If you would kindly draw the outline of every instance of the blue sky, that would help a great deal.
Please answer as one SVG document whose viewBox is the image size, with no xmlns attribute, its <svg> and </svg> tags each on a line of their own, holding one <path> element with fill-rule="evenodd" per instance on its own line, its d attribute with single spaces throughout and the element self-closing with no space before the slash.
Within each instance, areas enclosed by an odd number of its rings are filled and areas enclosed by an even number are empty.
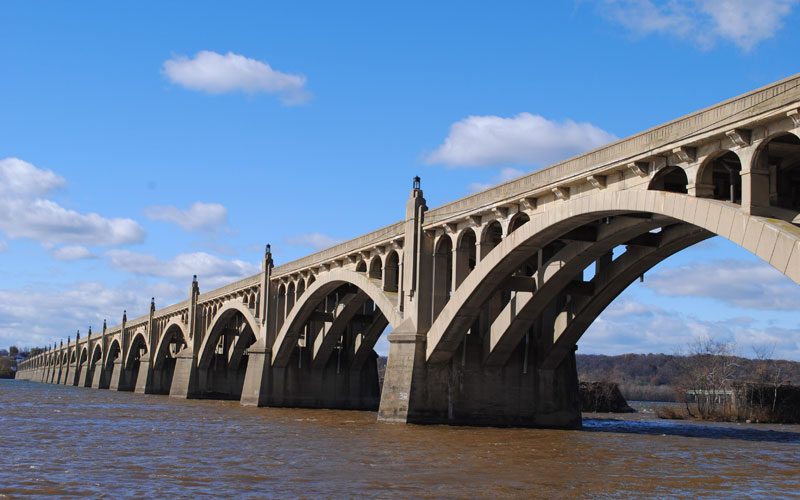
<svg viewBox="0 0 800 500">
<path fill-rule="evenodd" d="M 4 2 L 0 4 L 0 104 L 0 344 L 40 345 L 100 325 L 105 316 L 115 325 L 126 307 L 134 316 L 144 312 L 152 295 L 160 307 L 184 297 L 195 272 L 204 291 L 257 271 L 264 243 L 272 243 L 278 264 L 400 219 L 412 176 L 420 174 L 429 206 L 435 206 L 619 137 L 623 137 L 797 72 L 799 6 L 792 0 L 587 1 L 570 2 L 405 2 L 398 4 L 323 2 Z M 800 289 L 754 257 L 718 238 L 673 257 L 623 294 L 584 336 L 580 352 L 673 352 L 693 336 L 706 334 L 737 342 L 743 355 L 752 354 L 751 343 L 773 347 L 777 356 L 800 360 Z M 713 277 L 701 286 L 687 287 L 684 276 L 701 271 Z M 758 277 L 745 285 L 737 272 Z"/>
</svg>

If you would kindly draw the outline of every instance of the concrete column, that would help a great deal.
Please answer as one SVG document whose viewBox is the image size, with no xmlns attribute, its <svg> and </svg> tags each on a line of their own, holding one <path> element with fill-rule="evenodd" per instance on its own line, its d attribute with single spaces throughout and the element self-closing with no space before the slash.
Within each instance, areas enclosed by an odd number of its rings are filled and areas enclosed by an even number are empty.
<svg viewBox="0 0 800 500">
<path fill-rule="evenodd" d="M 406 217 L 403 258 L 404 264 L 403 286 L 404 320 L 389 336 L 390 349 L 378 413 L 379 420 L 393 422 L 406 422 L 414 410 L 414 405 L 425 396 L 419 392 L 424 386 L 426 333 L 430 325 L 432 301 L 432 268 L 433 239 L 422 230 L 424 214 L 427 209 L 420 185 L 420 180 L 416 176 L 406 208 Z"/>
<path fill-rule="evenodd" d="M 169 393 L 170 397 L 188 398 L 198 395 L 198 379 L 197 354 L 201 347 L 202 343 L 201 327 L 199 319 L 200 311 L 198 310 L 197 299 L 200 293 L 199 286 L 195 275 L 190 286 L 189 294 L 188 329 L 189 340 L 187 347 L 177 354 L 175 367 L 172 382 Z"/>
<path fill-rule="evenodd" d="M 270 331 L 270 326 L 275 323 L 270 319 L 275 312 L 275 308 L 270 306 L 274 291 L 271 284 L 271 275 L 273 267 L 273 261 L 271 253 L 271 247 L 268 243 L 265 249 L 265 254 L 262 263 L 262 274 L 260 286 L 261 301 L 259 314 L 260 332 L 256 332 L 258 341 L 247 350 L 249 354 L 240 403 L 246 406 L 263 406 L 267 404 L 270 387 L 270 382 L 272 351 L 270 344 L 273 340 L 277 332 Z"/>
<path fill-rule="evenodd" d="M 759 214 L 769 207 L 770 185 L 770 179 L 769 170 L 766 164 L 766 155 L 760 155 L 761 159 L 755 156 L 755 145 L 737 151 L 742 165 L 741 175 L 742 189 L 742 211 L 748 214 Z"/>
</svg>

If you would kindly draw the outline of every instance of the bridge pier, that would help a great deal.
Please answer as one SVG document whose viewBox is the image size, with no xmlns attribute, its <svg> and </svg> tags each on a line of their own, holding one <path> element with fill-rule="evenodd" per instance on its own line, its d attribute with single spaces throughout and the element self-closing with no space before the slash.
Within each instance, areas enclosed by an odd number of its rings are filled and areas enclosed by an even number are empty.
<svg viewBox="0 0 800 500">
<path fill-rule="evenodd" d="M 198 375 L 196 365 L 196 360 L 192 351 L 187 348 L 177 354 L 175 360 L 175 366 L 169 391 L 170 397 L 183 398 L 189 398 L 197 395 L 197 379 Z"/>
<path fill-rule="evenodd" d="M 251 346 L 248 350 L 248 356 L 246 373 L 240 400 L 241 404 L 245 406 L 265 406 L 268 400 L 271 368 L 271 358 L 272 350 L 263 346 Z"/>
<path fill-rule="evenodd" d="M 92 386 L 93 374 L 93 368 L 94 368 L 91 364 L 87 363 L 85 367 L 82 371 L 82 379 L 79 383 L 80 387 L 90 388 Z"/>
<path fill-rule="evenodd" d="M 147 394 L 151 393 L 152 373 L 149 360 L 145 359 L 139 360 L 138 372 L 135 379 L 134 392 L 142 394 Z"/>
<path fill-rule="evenodd" d="M 91 372 L 91 376 L 90 387 L 96 389 L 101 389 L 101 381 L 103 374 L 102 364 L 102 360 L 97 360 L 93 365 Z"/>
<path fill-rule="evenodd" d="M 557 368 L 550 370 L 540 369 L 535 341 L 526 346 L 523 341 L 503 367 L 486 366 L 483 362 L 482 338 L 476 333 L 468 334 L 458 353 L 446 363 L 438 364 L 426 363 L 425 336 L 397 331 L 389 336 L 390 350 L 378 417 L 381 421 L 402 423 L 544 427 L 574 429 L 582 427 L 577 374 L 574 351 L 567 355 Z"/>
<path fill-rule="evenodd" d="M 111 370 L 109 376 L 109 382 L 108 389 L 116 391 L 125 391 L 125 383 L 123 369 L 123 365 L 121 359 L 117 359 L 112 363 Z"/>
</svg>

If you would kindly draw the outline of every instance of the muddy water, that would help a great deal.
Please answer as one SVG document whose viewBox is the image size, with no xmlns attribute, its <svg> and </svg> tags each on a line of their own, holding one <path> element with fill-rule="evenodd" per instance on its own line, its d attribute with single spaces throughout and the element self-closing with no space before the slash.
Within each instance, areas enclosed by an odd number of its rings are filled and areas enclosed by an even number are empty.
<svg viewBox="0 0 800 500">
<path fill-rule="evenodd" d="M 754 426 L 681 424 L 649 420 L 638 414 L 630 420 L 586 419 L 584 431 L 471 428 L 378 424 L 374 413 L 239 407 L 237 402 L 195 401 L 13 381 L 0 380 L 0 497 L 36 495 L 178 496 L 297 497 L 375 496 L 380 497 L 560 497 L 708 495 L 792 496 L 800 493 L 800 426 Z"/>
</svg>

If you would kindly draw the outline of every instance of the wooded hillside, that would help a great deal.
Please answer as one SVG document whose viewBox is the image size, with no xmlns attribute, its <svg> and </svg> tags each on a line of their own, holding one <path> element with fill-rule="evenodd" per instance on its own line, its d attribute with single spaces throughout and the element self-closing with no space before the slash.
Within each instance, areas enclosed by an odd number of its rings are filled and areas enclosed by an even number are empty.
<svg viewBox="0 0 800 500">
<path fill-rule="evenodd" d="M 615 356 L 580 354 L 576 356 L 579 379 L 583 381 L 609 381 L 628 386 L 636 385 L 645 386 L 667 386 L 676 385 L 680 379 L 683 364 L 678 356 L 666 354 L 627 354 Z M 751 378 L 752 374 L 765 371 L 768 364 L 771 371 L 778 371 L 783 382 L 800 386 L 800 362 L 781 360 L 759 360 L 735 357 L 735 378 L 745 380 Z"/>
</svg>

